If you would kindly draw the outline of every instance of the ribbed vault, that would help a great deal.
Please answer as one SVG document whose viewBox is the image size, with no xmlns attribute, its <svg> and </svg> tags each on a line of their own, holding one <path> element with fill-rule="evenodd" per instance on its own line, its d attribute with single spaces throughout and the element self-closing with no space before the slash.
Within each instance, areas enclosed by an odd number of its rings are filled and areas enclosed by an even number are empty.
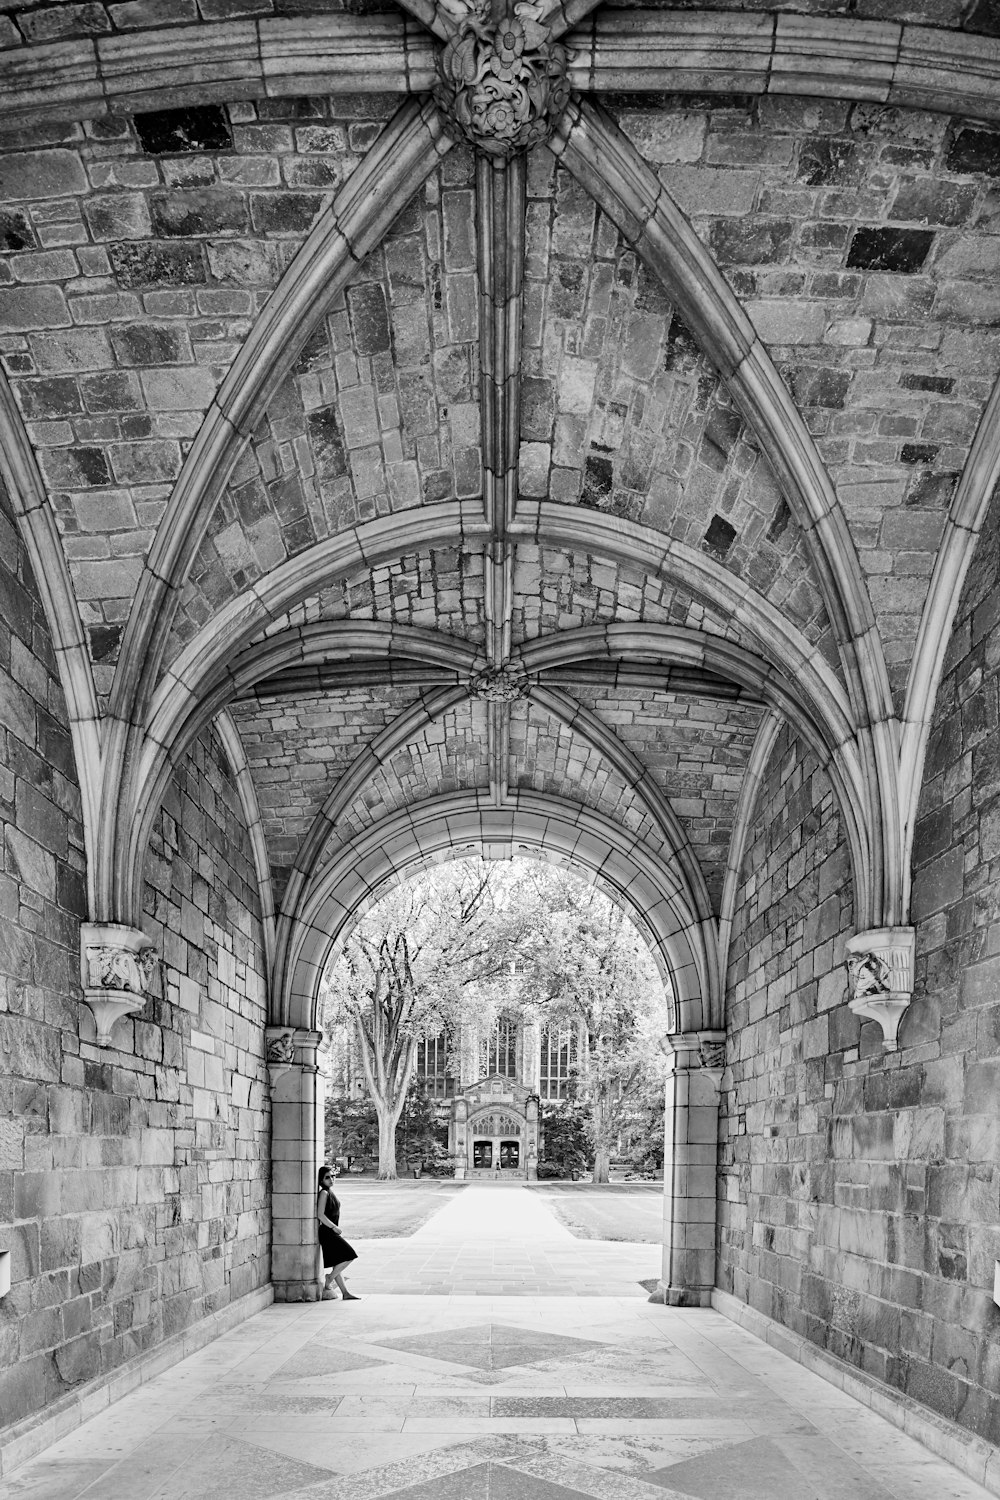
<svg viewBox="0 0 1000 1500">
<path fill-rule="evenodd" d="M 676 990 L 682 1027 L 716 1026 L 744 832 L 777 726 L 787 721 L 830 773 L 850 847 L 859 927 L 906 922 L 913 806 L 956 596 L 1000 469 L 991 389 L 1000 366 L 992 177 L 1000 176 L 995 61 L 958 28 L 910 25 L 890 4 L 863 24 L 814 3 L 810 17 L 566 4 L 546 19 L 570 47 L 573 93 L 548 144 L 505 159 L 457 146 L 432 93 L 436 48 L 455 32 L 455 8 L 417 0 L 379 15 L 286 16 L 56 42 L 40 57 L 27 39 L 0 56 L 20 134 L 0 146 L 11 281 L 0 287 L 7 379 L 0 392 L 0 464 L 45 594 L 82 768 L 92 918 L 138 924 L 147 843 L 171 773 L 209 722 L 218 722 L 251 830 L 270 952 L 274 1020 L 311 1027 L 319 973 L 354 913 L 422 864 L 472 851 L 572 860 L 634 913 Z M 152 109 L 204 108 L 201 143 L 151 145 Z M 32 124 L 46 132 L 37 154 L 24 146 Z"/>
</svg>

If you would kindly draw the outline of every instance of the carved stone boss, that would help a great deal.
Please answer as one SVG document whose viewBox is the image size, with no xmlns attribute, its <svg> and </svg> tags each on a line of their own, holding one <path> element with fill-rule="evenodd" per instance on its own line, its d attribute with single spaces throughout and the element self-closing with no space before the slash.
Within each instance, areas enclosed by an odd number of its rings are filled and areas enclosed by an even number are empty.
<svg viewBox="0 0 1000 1500">
<path fill-rule="evenodd" d="M 145 1005 L 158 961 L 156 951 L 144 932 L 122 924 L 99 924 L 83 923 L 81 929 L 81 977 L 85 1001 L 93 1013 L 97 1029 L 97 1044 L 103 1046 L 111 1045 L 111 1035 L 115 1022 L 123 1016 L 141 1011 Z"/>
<path fill-rule="evenodd" d="M 566 75 L 570 52 L 552 39 L 550 29 L 537 21 L 542 5 L 519 2 L 498 17 L 492 16 L 489 0 L 456 1 L 445 8 L 457 19 L 457 31 L 437 58 L 438 78 L 433 97 L 444 115 L 449 133 L 500 162 L 547 140 L 571 97 Z"/>
<path fill-rule="evenodd" d="M 527 693 L 527 683 L 525 677 L 509 664 L 493 667 L 487 667 L 475 673 L 470 677 L 468 687 L 471 696 L 492 703 L 511 703 L 525 697 Z"/>
<path fill-rule="evenodd" d="M 897 1034 L 900 1021 L 912 999 L 915 933 L 913 927 L 887 927 L 858 933 L 847 940 L 846 947 L 851 1011 L 865 1018 L 876 1020 L 882 1029 L 885 1051 L 895 1051 L 898 1047 Z"/>
</svg>

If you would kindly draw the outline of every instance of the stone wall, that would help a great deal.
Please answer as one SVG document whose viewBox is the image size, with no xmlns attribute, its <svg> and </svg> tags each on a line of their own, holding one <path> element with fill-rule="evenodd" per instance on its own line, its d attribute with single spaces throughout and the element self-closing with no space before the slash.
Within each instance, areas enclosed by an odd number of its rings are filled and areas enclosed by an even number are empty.
<svg viewBox="0 0 1000 1500">
<path fill-rule="evenodd" d="M 79 997 L 79 921 L 86 913 L 80 801 L 65 710 L 46 624 L 28 564 L 5 500 L 0 508 L 0 1248 L 11 1251 L 12 1289 L 0 1303 L 0 1424 L 15 1423 L 262 1283 L 269 1277 L 268 1110 L 263 1051 L 264 985 L 257 903 L 238 798 L 217 742 L 200 743 L 172 785 L 153 840 L 145 927 L 164 955 L 161 994 L 140 1016 L 117 1023 L 113 1048 L 97 1048 L 93 1019 Z"/>
<path fill-rule="evenodd" d="M 1000 1080 L 1000 1005 L 997 992 L 996 868 L 1000 758 L 996 747 L 997 549 L 995 536 L 985 538 L 963 611 L 931 750 L 917 841 L 914 910 L 918 936 L 917 984 L 912 1007 L 900 1027 L 900 1052 L 885 1053 L 876 1023 L 859 1024 L 848 1008 L 843 939 L 855 929 L 846 844 L 828 778 L 785 730 L 779 739 L 758 800 L 743 871 L 728 981 L 728 1054 L 722 1094 L 718 1285 L 791 1329 L 993 1442 L 1000 1441 L 1000 1400 L 997 1396 L 999 1312 L 991 1303 L 998 1197 L 996 1102 Z"/>
</svg>

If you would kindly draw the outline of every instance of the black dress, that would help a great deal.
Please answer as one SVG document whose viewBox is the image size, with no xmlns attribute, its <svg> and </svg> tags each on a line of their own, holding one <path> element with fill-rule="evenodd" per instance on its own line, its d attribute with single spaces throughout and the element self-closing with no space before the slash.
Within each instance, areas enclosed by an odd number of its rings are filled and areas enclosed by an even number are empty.
<svg viewBox="0 0 1000 1500">
<path fill-rule="evenodd" d="M 337 1230 L 319 1222 L 318 1227 L 319 1243 L 322 1250 L 324 1269 L 328 1270 L 336 1266 L 350 1262 L 357 1258 L 357 1254 Z M 327 1192 L 326 1215 L 339 1224 L 340 1202 L 332 1192 Z M 317 1198 L 317 1214 L 319 1213 L 322 1196 L 326 1190 L 321 1190 Z"/>
</svg>

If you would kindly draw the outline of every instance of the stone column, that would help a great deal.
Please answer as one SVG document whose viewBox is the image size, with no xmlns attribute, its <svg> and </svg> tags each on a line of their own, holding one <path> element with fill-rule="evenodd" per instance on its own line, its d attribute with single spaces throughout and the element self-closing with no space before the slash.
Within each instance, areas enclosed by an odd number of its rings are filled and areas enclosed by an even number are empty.
<svg viewBox="0 0 1000 1500">
<path fill-rule="evenodd" d="M 704 1031 L 667 1036 L 671 1065 L 666 1084 L 664 1180 L 664 1231 L 661 1281 L 649 1300 L 675 1306 L 708 1306 L 715 1282 L 716 1236 L 716 1181 L 719 1093 L 724 1061 L 724 1032 Z"/>
<path fill-rule="evenodd" d="M 318 1244 L 315 1208 L 317 1187 L 320 1091 L 316 1052 L 323 1033 L 284 1027 L 267 1028 L 267 1055 L 271 1078 L 272 1136 L 272 1281 L 276 1301 L 314 1301 L 319 1297 Z"/>
<path fill-rule="evenodd" d="M 522 1031 L 522 1049 L 523 1063 L 520 1082 L 533 1093 L 538 1094 L 540 1086 L 540 1038 L 541 1028 L 538 1022 L 529 1020 L 524 1023 Z"/>
<path fill-rule="evenodd" d="M 454 1151 L 455 1162 L 454 1173 L 456 1180 L 465 1180 L 467 1173 L 467 1157 L 468 1153 L 467 1132 L 468 1106 L 466 1100 L 460 1097 L 456 1101 L 454 1109 L 454 1128 L 455 1132 Z"/>
<path fill-rule="evenodd" d="M 847 939 L 846 947 L 850 994 L 849 1009 L 862 1017 L 877 1021 L 882 1031 L 885 1052 L 898 1050 L 897 1032 L 900 1021 L 911 1001 L 914 983 L 915 928 L 911 927 L 887 927 L 863 931 Z"/>
<path fill-rule="evenodd" d="M 112 1030 L 118 1018 L 141 1011 L 145 1006 L 157 965 L 157 955 L 150 940 L 143 931 L 124 924 L 114 923 L 97 924 L 81 923 L 81 980 L 84 1000 L 93 1014 L 97 1031 L 96 1041 L 99 1046 L 112 1046 Z"/>
<path fill-rule="evenodd" d="M 526 1160 L 525 1165 L 526 1177 L 527 1181 L 537 1181 L 537 1173 L 539 1142 L 539 1098 L 533 1094 L 526 1102 L 526 1134 L 525 1138 Z"/>
</svg>

